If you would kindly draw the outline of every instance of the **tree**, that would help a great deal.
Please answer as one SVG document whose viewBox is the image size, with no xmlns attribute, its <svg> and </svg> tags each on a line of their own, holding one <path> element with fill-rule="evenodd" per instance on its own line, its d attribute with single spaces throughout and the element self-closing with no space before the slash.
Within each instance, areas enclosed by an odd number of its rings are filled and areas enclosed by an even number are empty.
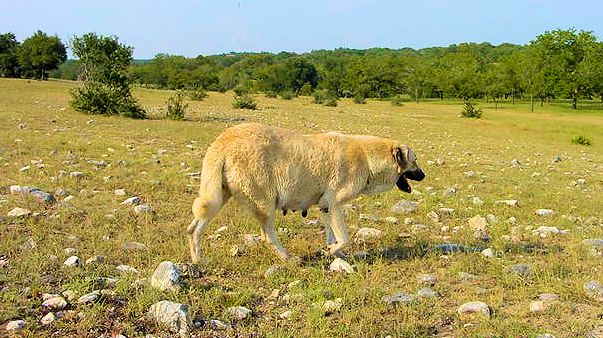
<svg viewBox="0 0 603 338">
<path fill-rule="evenodd" d="M 67 57 L 65 45 L 60 40 L 57 36 L 49 36 L 45 33 L 38 30 L 35 34 L 23 41 L 19 49 L 18 54 L 19 64 L 23 71 L 24 75 L 41 79 L 48 79 L 48 71 L 58 68 L 59 64 L 65 61 Z"/>
<path fill-rule="evenodd" d="M 16 40 L 15 35 L 12 33 L 0 34 L 0 77 L 19 77 L 19 68 L 17 51 L 20 44 Z"/>
<path fill-rule="evenodd" d="M 83 83 L 83 87 L 77 89 L 72 92 L 73 99 L 70 104 L 78 111 L 95 114 L 121 115 L 136 118 L 144 118 L 146 114 L 133 97 L 130 89 L 131 81 L 128 76 L 128 69 L 132 59 L 132 47 L 120 44 L 117 37 L 110 37 L 98 36 L 92 32 L 79 37 L 75 37 L 72 42 L 72 48 L 75 55 L 79 57 L 80 71 L 79 78 Z"/>
<path fill-rule="evenodd" d="M 587 48 L 583 61 L 579 65 L 577 69 L 578 76 L 584 84 L 584 86 L 588 87 L 588 92 L 598 96 L 603 104 L 603 42 L 598 42 L 591 45 Z"/>
<path fill-rule="evenodd" d="M 577 110 L 577 101 L 579 97 L 590 94 L 588 92 L 589 87 L 579 75 L 578 69 L 580 64 L 584 59 L 589 48 L 596 43 L 596 38 L 591 32 L 583 31 L 578 32 L 574 29 L 568 30 L 556 30 L 539 35 L 535 40 L 530 43 L 529 47 L 532 51 L 532 56 L 534 60 L 538 64 L 537 73 L 545 83 L 545 87 L 549 88 L 555 96 L 572 98 L 572 107 Z"/>
</svg>

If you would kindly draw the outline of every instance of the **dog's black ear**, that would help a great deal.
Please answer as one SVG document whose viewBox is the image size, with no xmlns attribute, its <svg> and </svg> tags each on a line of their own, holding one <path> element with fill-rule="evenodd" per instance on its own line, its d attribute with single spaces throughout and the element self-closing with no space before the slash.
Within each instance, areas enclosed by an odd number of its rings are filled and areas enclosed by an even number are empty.
<svg viewBox="0 0 603 338">
<path fill-rule="evenodd" d="M 392 151 L 393 156 L 397 163 L 400 168 L 405 168 L 406 166 L 405 150 L 400 147 L 394 147 Z"/>
</svg>

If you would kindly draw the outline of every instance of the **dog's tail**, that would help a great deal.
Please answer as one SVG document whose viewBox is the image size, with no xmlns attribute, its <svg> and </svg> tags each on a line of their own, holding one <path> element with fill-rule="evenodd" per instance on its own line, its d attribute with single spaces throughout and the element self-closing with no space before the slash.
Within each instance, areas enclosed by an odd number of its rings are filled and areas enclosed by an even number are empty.
<svg viewBox="0 0 603 338">
<path fill-rule="evenodd" d="M 211 218 L 218 212 L 224 203 L 223 198 L 224 178 L 223 173 L 225 160 L 224 156 L 217 151 L 212 151 L 211 146 L 204 158 L 203 163 L 199 193 L 193 204 L 193 212 L 196 219 Z"/>
</svg>

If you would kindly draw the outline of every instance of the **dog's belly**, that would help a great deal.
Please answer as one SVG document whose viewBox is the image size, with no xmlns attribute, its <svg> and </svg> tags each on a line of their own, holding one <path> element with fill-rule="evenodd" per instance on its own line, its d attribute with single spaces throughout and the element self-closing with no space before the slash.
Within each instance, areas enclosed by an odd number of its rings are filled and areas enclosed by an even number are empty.
<svg viewBox="0 0 603 338">
<path fill-rule="evenodd" d="M 323 193 L 317 189 L 310 189 L 313 187 L 300 187 L 300 189 L 293 189 L 281 192 L 277 199 L 277 203 L 276 208 L 286 210 L 307 210 L 310 206 L 318 204 L 319 201 Z"/>
</svg>

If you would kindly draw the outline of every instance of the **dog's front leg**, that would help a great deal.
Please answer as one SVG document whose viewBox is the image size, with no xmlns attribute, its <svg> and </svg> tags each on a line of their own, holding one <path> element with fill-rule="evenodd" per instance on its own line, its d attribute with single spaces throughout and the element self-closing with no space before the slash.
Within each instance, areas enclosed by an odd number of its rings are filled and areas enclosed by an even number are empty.
<svg viewBox="0 0 603 338">
<path fill-rule="evenodd" d="M 333 255 L 337 257 L 341 257 L 345 256 L 341 249 L 349 242 L 347 230 L 345 226 L 344 219 L 344 214 L 342 208 L 338 205 L 336 206 L 331 206 L 329 209 L 329 213 L 324 215 L 329 218 L 328 222 L 325 222 L 325 230 L 327 233 L 327 239 L 329 252 Z M 335 241 L 329 245 L 329 229 L 330 229 Z"/>
<path fill-rule="evenodd" d="M 329 214 L 328 209 L 324 208 L 325 209 L 321 209 L 324 228 L 326 237 L 326 241 L 327 247 L 331 247 L 336 241 L 333 231 L 331 227 L 331 219 Z"/>
</svg>

